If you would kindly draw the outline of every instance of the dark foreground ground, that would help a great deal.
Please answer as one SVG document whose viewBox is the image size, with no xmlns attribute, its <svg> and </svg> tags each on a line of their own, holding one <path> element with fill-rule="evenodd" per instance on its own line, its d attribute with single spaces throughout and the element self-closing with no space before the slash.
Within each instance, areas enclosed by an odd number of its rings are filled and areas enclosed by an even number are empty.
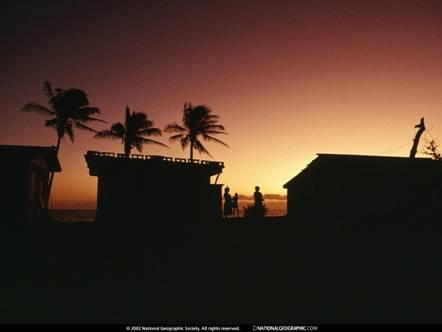
<svg viewBox="0 0 442 332">
<path fill-rule="evenodd" d="M 111 228 L 96 224 L 78 224 L 34 225 L 22 228 L 1 228 L 0 249 L 1 272 L 0 322 L 5 323 L 27 322 L 56 323 L 256 323 L 283 322 L 310 323 L 442 323 L 442 228 L 437 221 L 419 220 L 386 222 L 315 220 L 304 219 L 257 223 L 245 222 L 214 224 L 191 228 L 181 226 Z"/>
</svg>

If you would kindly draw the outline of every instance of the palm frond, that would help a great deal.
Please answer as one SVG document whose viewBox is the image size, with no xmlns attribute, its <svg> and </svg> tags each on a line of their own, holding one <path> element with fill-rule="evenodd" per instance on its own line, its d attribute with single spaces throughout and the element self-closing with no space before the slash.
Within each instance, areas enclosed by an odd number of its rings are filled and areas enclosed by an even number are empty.
<svg viewBox="0 0 442 332">
<path fill-rule="evenodd" d="M 189 135 L 188 137 L 187 135 L 185 136 L 180 139 L 180 143 L 183 150 L 185 150 L 185 149 L 190 143 Z"/>
<path fill-rule="evenodd" d="M 225 131 L 225 127 L 223 125 L 215 124 L 208 124 L 210 125 L 206 125 L 205 128 L 206 131 L 212 130 L 219 131 Z"/>
<path fill-rule="evenodd" d="M 177 134 L 170 137 L 169 136 L 169 141 L 172 142 L 174 142 L 183 138 L 184 136 L 184 134 L 180 133 L 182 134 Z"/>
<path fill-rule="evenodd" d="M 87 96 L 87 94 L 82 90 L 73 88 L 69 88 L 71 89 L 65 90 L 60 94 L 61 98 L 60 97 L 59 102 L 63 105 L 68 105 L 69 107 L 78 111 L 79 109 L 86 108 L 89 106 L 89 102 Z"/>
<path fill-rule="evenodd" d="M 148 120 L 146 114 L 141 112 L 133 112 L 130 117 L 130 122 L 135 126 L 144 126 L 149 127 L 153 125 L 152 121 Z"/>
<path fill-rule="evenodd" d="M 123 123 L 119 122 L 112 124 L 111 129 L 111 131 L 120 136 L 121 137 L 125 136 L 126 132 L 126 129 Z"/>
<path fill-rule="evenodd" d="M 25 112 L 33 112 L 41 114 L 47 116 L 54 116 L 55 114 L 56 113 L 48 108 L 47 107 L 35 102 L 30 102 L 28 103 L 27 103 L 22 107 L 20 111 Z"/>
<path fill-rule="evenodd" d="M 200 123 L 203 125 L 209 125 L 218 123 L 219 119 L 219 116 L 213 115 L 209 115 L 205 114 L 200 120 Z"/>
<path fill-rule="evenodd" d="M 100 112 L 99 108 L 86 106 L 78 109 L 77 110 L 73 116 L 74 116 L 79 119 L 87 119 L 91 117 L 91 115 L 98 114 L 100 114 Z"/>
<path fill-rule="evenodd" d="M 118 135 L 118 134 L 111 130 L 101 130 L 103 131 L 99 131 L 93 136 L 96 138 L 114 139 L 122 139 L 122 137 Z"/>
<path fill-rule="evenodd" d="M 73 124 L 69 122 L 70 123 L 67 123 L 64 129 L 65 129 L 65 132 L 69 137 L 72 143 L 73 141 L 74 143 L 74 136 L 75 138 L 73 130 Z"/>
<path fill-rule="evenodd" d="M 194 143 L 194 148 L 199 152 L 202 154 L 206 154 L 212 158 L 213 158 L 206 148 L 203 145 L 199 140 L 195 140 Z"/>
<path fill-rule="evenodd" d="M 137 135 L 146 136 L 161 136 L 162 134 L 162 133 L 161 129 L 157 128 L 144 128 L 137 131 Z"/>
<path fill-rule="evenodd" d="M 151 144 L 160 146 L 168 148 L 170 147 L 158 141 L 142 137 L 138 137 L 137 140 L 141 141 L 144 144 Z"/>
<path fill-rule="evenodd" d="M 204 140 L 210 142 L 215 142 L 222 145 L 226 147 L 230 147 L 227 144 L 220 140 L 214 137 L 209 135 L 204 134 L 202 135 Z"/>
<path fill-rule="evenodd" d="M 143 150 L 143 142 L 141 140 L 137 139 L 135 141 L 134 139 L 133 146 L 135 147 L 137 151 L 141 153 Z"/>
<path fill-rule="evenodd" d="M 206 105 L 197 105 L 192 108 L 192 112 L 195 114 L 199 115 L 202 118 L 206 118 L 210 116 L 212 111 L 210 107 Z M 212 116 L 217 116 L 215 115 L 214 115 Z"/>
<path fill-rule="evenodd" d="M 213 114 L 211 110 L 210 109 L 206 117 L 209 120 L 215 120 L 215 121 L 219 119 L 220 117 L 219 115 Z"/>
<path fill-rule="evenodd" d="M 223 131 L 207 130 L 203 132 L 205 133 L 203 134 L 209 134 L 218 135 L 222 134 L 223 135 L 228 135 L 228 133 L 224 131 Z"/>
<path fill-rule="evenodd" d="M 43 90 L 44 93 L 48 98 L 50 100 L 55 97 L 54 96 L 54 95 L 51 84 L 49 81 L 44 81 L 42 90 Z"/>
<path fill-rule="evenodd" d="M 44 126 L 48 127 L 52 127 L 52 128 L 56 129 L 58 124 L 58 119 L 56 118 L 52 118 L 54 119 L 50 119 L 46 120 Z"/>
<path fill-rule="evenodd" d="M 173 123 L 165 126 L 164 132 L 171 132 L 169 133 L 176 132 L 185 132 L 186 130 L 187 129 L 175 123 Z"/>
<path fill-rule="evenodd" d="M 108 123 L 107 121 L 97 118 L 91 117 L 87 117 L 89 118 L 80 119 L 76 119 L 77 121 L 86 123 L 89 122 L 93 122 Z"/>
<path fill-rule="evenodd" d="M 96 133 L 97 133 L 97 130 L 94 129 L 81 123 L 82 122 L 75 121 L 74 123 L 77 128 L 84 130 L 90 131 Z"/>
</svg>

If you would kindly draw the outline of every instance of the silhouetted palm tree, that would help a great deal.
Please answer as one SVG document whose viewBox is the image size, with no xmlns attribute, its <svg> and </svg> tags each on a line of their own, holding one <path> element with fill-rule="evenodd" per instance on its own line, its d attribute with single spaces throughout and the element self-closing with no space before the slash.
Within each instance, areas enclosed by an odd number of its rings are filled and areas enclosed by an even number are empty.
<svg viewBox="0 0 442 332">
<path fill-rule="evenodd" d="M 158 141 L 146 138 L 145 136 L 161 136 L 161 129 L 153 127 L 153 122 L 147 118 L 147 114 L 140 112 L 131 112 L 128 106 L 126 106 L 125 115 L 125 123 L 118 122 L 113 124 L 110 129 L 97 132 L 95 136 L 97 138 L 121 139 L 124 146 L 124 152 L 127 158 L 130 154 L 131 150 L 135 147 L 141 153 L 144 144 L 153 144 L 169 148 L 168 146 Z"/>
<path fill-rule="evenodd" d="M 226 134 L 224 126 L 217 123 L 220 116 L 212 114 L 211 110 L 208 106 L 202 105 L 193 106 L 191 103 L 185 103 L 184 106 L 183 113 L 182 126 L 177 124 L 178 123 L 168 124 L 165 128 L 164 132 L 179 133 L 169 138 L 170 142 L 180 141 L 183 150 L 190 144 L 190 159 L 193 160 L 193 151 L 194 149 L 201 153 L 204 153 L 212 157 L 199 139 L 200 136 L 206 141 L 211 142 L 215 142 L 228 147 L 228 145 L 222 141 L 212 136 L 215 135 Z"/>
<path fill-rule="evenodd" d="M 45 121 L 45 126 L 54 128 L 57 133 L 56 155 L 58 155 L 62 138 L 67 134 L 72 142 L 74 139 L 74 127 L 85 130 L 97 132 L 86 124 L 90 122 L 106 122 L 92 116 L 100 113 L 99 109 L 95 107 L 90 107 L 87 95 L 83 90 L 77 89 L 62 89 L 58 88 L 54 90 L 49 82 L 45 81 L 43 84 L 43 92 L 47 96 L 49 108 L 36 102 L 29 102 L 22 107 L 21 111 L 26 112 L 35 112 L 50 117 L 49 119 Z M 48 187 L 50 194 L 53 181 L 54 173 L 51 173 Z"/>
</svg>

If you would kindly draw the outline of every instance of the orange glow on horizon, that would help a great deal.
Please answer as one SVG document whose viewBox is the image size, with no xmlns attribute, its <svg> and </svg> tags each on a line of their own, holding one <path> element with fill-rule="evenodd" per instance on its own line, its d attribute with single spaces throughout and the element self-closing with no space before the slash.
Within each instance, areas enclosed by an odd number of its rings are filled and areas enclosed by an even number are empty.
<svg viewBox="0 0 442 332">
<path fill-rule="evenodd" d="M 55 145 L 55 132 L 43 126 L 43 116 L 18 112 L 24 103 L 30 101 L 46 102 L 41 91 L 43 80 L 49 80 L 56 87 L 85 89 L 92 105 L 101 108 L 103 119 L 111 123 L 123 120 L 125 106 L 147 113 L 159 129 L 171 122 L 180 121 L 183 102 L 210 105 L 230 135 L 221 137 L 231 148 L 208 143 L 207 147 L 216 160 L 224 161 L 226 166 L 218 182 L 228 185 L 232 191 L 251 196 L 256 184 L 266 194 L 286 194 L 283 185 L 305 167 L 319 153 L 385 154 L 397 156 L 408 156 L 415 125 L 423 115 L 429 130 L 420 142 L 433 136 L 442 144 L 442 3 L 438 1 L 318 1 L 259 1 L 194 3 L 153 1 L 109 4 L 107 9 L 93 3 L 78 23 L 75 13 L 84 11 L 87 2 L 78 1 L 55 20 L 41 19 L 53 13 L 53 8 L 40 9 L 38 21 L 22 11 L 6 12 L 5 15 L 24 15 L 27 20 L 7 21 L 4 37 L 6 47 L 0 61 L 3 85 L 1 93 L 3 102 L 2 121 L 8 125 L 0 134 L 0 144 Z M 121 142 L 92 139 L 92 133 L 77 131 L 75 142 L 63 141 L 60 157 L 63 170 L 54 180 L 53 202 L 55 208 L 90 208 L 95 206 L 97 178 L 89 176 L 83 155 L 88 150 L 122 152 Z M 146 146 L 143 153 L 181 157 L 189 156 L 178 144 L 171 144 L 170 149 Z M 49 30 L 52 36 L 51 42 L 43 38 Z M 108 125 L 97 124 L 96 129 L 105 129 Z M 167 135 L 163 134 L 161 141 L 168 144 Z M 195 158 L 209 159 L 206 155 Z"/>
</svg>

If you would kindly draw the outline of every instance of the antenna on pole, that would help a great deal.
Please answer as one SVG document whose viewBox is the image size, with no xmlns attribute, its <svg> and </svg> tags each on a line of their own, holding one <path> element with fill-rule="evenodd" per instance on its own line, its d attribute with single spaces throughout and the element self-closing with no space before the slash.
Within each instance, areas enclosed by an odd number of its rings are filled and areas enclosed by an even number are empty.
<svg viewBox="0 0 442 332">
<path fill-rule="evenodd" d="M 415 135 L 415 137 L 413 140 L 413 144 L 410 153 L 410 158 L 414 159 L 417 152 L 417 150 L 420 138 L 422 134 L 425 130 L 424 118 L 421 118 L 420 121 L 421 122 L 414 127 L 419 129 L 418 130 Z"/>
</svg>

